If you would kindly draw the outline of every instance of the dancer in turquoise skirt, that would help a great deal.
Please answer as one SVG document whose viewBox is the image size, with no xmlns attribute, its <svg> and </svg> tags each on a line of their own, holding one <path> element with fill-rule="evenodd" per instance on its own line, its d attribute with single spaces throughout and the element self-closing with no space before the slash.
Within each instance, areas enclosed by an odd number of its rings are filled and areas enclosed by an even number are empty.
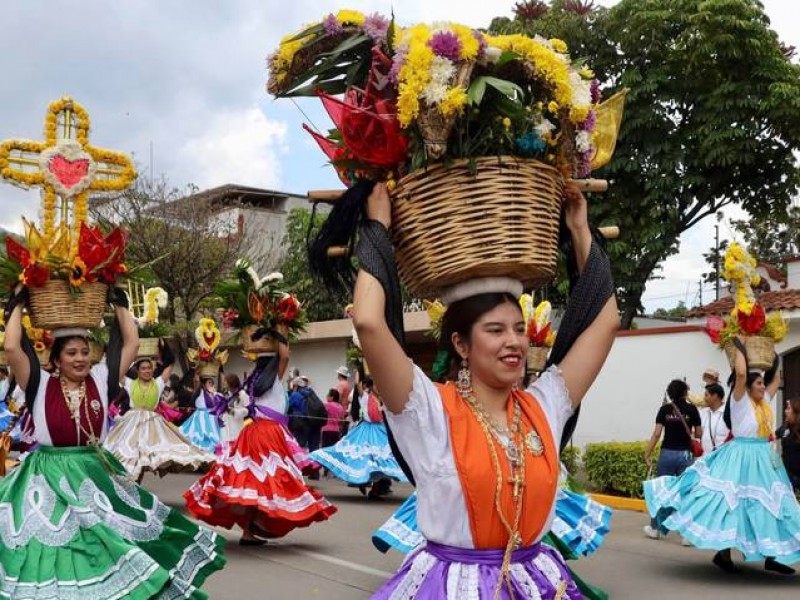
<svg viewBox="0 0 800 600">
<path fill-rule="evenodd" d="M 733 439 L 713 452 L 700 458 L 679 477 L 667 476 L 644 482 L 645 496 L 649 512 L 657 521 L 662 531 L 677 530 L 697 548 L 717 550 L 713 563 L 729 573 L 738 571 L 731 558 L 731 549 L 739 550 L 747 561 L 765 561 L 766 570 L 789 575 L 795 571 L 786 565 L 800 560 L 800 508 L 783 464 L 772 446 L 773 414 L 770 403 L 780 384 L 777 361 L 772 369 L 764 375 L 759 372 L 749 372 L 738 338 L 735 366 L 735 383 L 728 403 Z"/>
</svg>

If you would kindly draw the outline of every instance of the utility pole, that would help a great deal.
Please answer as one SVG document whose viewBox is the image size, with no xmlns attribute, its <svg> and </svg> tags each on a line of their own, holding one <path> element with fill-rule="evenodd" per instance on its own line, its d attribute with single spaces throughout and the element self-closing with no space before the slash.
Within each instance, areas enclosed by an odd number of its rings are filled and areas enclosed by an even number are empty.
<svg viewBox="0 0 800 600">
<path fill-rule="evenodd" d="M 703 306 L 703 281 L 701 278 L 698 283 L 699 301 L 699 306 Z"/>
<path fill-rule="evenodd" d="M 719 225 L 715 223 L 715 258 L 716 262 L 715 269 L 715 280 L 716 300 L 720 300 L 720 275 L 721 263 L 720 258 L 719 235 Z"/>
</svg>

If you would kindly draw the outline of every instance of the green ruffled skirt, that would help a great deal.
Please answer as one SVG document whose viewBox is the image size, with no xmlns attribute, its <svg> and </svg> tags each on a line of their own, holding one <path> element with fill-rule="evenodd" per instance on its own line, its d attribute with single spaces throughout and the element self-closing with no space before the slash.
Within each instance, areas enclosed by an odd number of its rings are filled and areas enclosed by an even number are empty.
<svg viewBox="0 0 800 600">
<path fill-rule="evenodd" d="M 54 447 L 42 446 L 28 456 L 17 469 L 0 481 L 0 597 L 19 600 L 68 599 L 82 600 L 127 598 L 135 600 L 183 598 L 202 599 L 209 597 L 199 589 L 206 577 L 224 566 L 223 548 L 224 539 L 205 527 L 200 526 L 164 504 L 129 478 L 121 464 L 107 451 L 94 447 Z"/>
</svg>

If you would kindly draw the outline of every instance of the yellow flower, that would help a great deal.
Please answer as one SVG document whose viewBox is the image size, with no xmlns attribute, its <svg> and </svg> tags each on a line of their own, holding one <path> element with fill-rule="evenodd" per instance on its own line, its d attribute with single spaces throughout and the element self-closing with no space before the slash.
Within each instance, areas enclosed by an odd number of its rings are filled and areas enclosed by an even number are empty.
<svg viewBox="0 0 800 600">
<path fill-rule="evenodd" d="M 72 263 L 69 276 L 69 284 L 73 287 L 79 287 L 86 281 L 86 265 L 80 257 L 76 256 Z"/>
<path fill-rule="evenodd" d="M 439 105 L 441 113 L 445 116 L 449 116 L 461 112 L 467 101 L 467 92 L 460 86 L 451 89 Z"/>
<path fill-rule="evenodd" d="M 556 338 L 556 333 L 555 331 L 551 331 L 547 336 L 545 340 L 544 345 L 547 347 L 551 347 L 554 345 Z"/>
<path fill-rule="evenodd" d="M 579 72 L 580 76 L 584 79 L 592 79 L 596 76 L 595 75 L 594 71 L 588 67 L 584 66 Z"/>
<path fill-rule="evenodd" d="M 502 119 L 502 123 L 505 129 L 508 130 L 510 129 L 512 122 L 511 124 L 511 120 L 509 117 L 505 117 Z"/>
<path fill-rule="evenodd" d="M 549 112 L 554 114 L 558 113 L 559 107 L 558 103 L 554 101 L 550 101 L 548 104 L 548 108 L 547 106 Z"/>
<path fill-rule="evenodd" d="M 519 301 L 520 307 L 522 311 L 524 321 L 527 325 L 529 319 L 533 313 L 533 297 L 529 294 L 525 293 L 520 297 Z"/>
<path fill-rule="evenodd" d="M 553 38 L 549 40 L 549 41 L 552 46 L 554 51 L 563 54 L 567 53 L 568 49 L 567 44 L 562 40 L 557 38 Z"/>
<path fill-rule="evenodd" d="M 427 313 L 431 323 L 439 323 L 446 311 L 446 307 L 438 300 L 433 301 L 433 302 L 424 299 L 423 304 Z"/>
<path fill-rule="evenodd" d="M 336 19 L 341 24 L 348 24 L 363 25 L 365 21 L 365 15 L 355 10 L 343 9 L 336 14 Z"/>
<path fill-rule="evenodd" d="M 397 183 L 395 179 L 392 178 L 386 181 L 387 188 L 390 192 L 394 190 L 396 187 Z"/>
</svg>

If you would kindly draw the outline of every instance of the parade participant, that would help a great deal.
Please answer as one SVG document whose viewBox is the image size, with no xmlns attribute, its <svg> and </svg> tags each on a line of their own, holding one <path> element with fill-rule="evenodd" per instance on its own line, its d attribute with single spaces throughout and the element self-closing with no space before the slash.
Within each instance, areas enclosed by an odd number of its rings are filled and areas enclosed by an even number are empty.
<svg viewBox="0 0 800 600">
<path fill-rule="evenodd" d="M 660 407 L 656 417 L 654 430 L 643 458 L 650 469 L 651 465 L 651 456 L 658 442 L 664 436 L 656 468 L 656 476 L 680 475 L 693 463 L 692 442 L 702 437 L 700 416 L 697 408 L 688 402 L 688 385 L 682 380 L 676 379 L 669 383 L 666 394 L 669 401 Z M 646 537 L 658 540 L 661 536 L 658 530 L 656 520 L 652 518 L 650 524 L 644 526 L 643 530 Z"/>
<path fill-rule="evenodd" d="M 368 200 L 369 221 L 362 227 L 362 240 L 376 250 L 364 247 L 354 295 L 354 321 L 360 342 L 387 411 L 387 417 L 399 447 L 416 480 L 418 499 L 418 524 L 426 543 L 406 560 L 400 571 L 373 596 L 383 600 L 398 594 L 411 598 L 582 598 L 559 553 L 539 541 L 550 526 L 558 484 L 561 432 L 600 370 L 620 324 L 607 260 L 591 239 L 584 196 L 571 183 L 566 186 L 565 223 L 570 233 L 581 281 L 586 272 L 603 274 L 590 285 L 602 299 L 598 314 L 578 336 L 558 366 L 551 367 L 525 392 L 514 389 L 524 370 L 528 341 L 518 300 L 523 290 L 520 283 L 504 278 L 477 279 L 448 290 L 441 340 L 460 368 L 456 384 L 437 386 L 407 358 L 385 318 L 387 295 L 384 282 L 364 269 L 372 251 L 385 259 L 392 209 L 385 185 L 377 183 Z M 594 308 L 582 304 L 578 311 L 589 312 Z"/>
<path fill-rule="evenodd" d="M 782 457 L 783 463 L 796 494 L 800 498 L 800 398 L 795 397 L 786 401 L 784 412 L 785 423 L 777 430 L 777 436 L 781 443 Z"/>
<path fill-rule="evenodd" d="M 225 383 L 227 388 L 226 393 L 226 407 L 225 411 L 222 415 L 223 424 L 222 431 L 222 438 L 223 452 L 226 453 L 238 436 L 244 426 L 244 422 L 248 414 L 249 397 L 242 387 L 241 381 L 237 375 L 230 373 L 224 376 Z"/>
<path fill-rule="evenodd" d="M 228 400 L 223 395 L 218 393 L 213 378 L 201 378 L 201 387 L 195 397 L 195 410 L 191 415 L 179 428 L 181 433 L 194 445 L 208 453 L 220 455 L 222 450 L 221 416 L 227 408 Z"/>
<path fill-rule="evenodd" d="M 310 458 L 320 464 L 336 477 L 353 486 L 357 486 L 372 501 L 390 492 L 391 480 L 408 482 L 391 450 L 380 406 L 379 396 L 374 388 L 372 379 L 367 377 L 356 384 L 356 391 L 359 395 L 360 419 L 344 438 L 332 446 L 322 448 L 310 454 Z"/>
<path fill-rule="evenodd" d="M 250 407 L 254 422 L 243 429 L 229 451 L 197 482 L 184 495 L 186 506 L 192 515 L 212 525 L 228 528 L 237 525 L 243 530 L 240 545 L 263 545 L 264 539 L 281 537 L 298 527 L 306 527 L 314 522 L 327 520 L 337 509 L 316 491 L 305 484 L 301 469 L 294 460 L 293 451 L 287 440 L 290 436 L 286 426 L 286 397 L 281 382 L 288 364 L 289 350 L 286 339 L 282 335 L 277 357 L 263 356 L 258 358 L 254 371 L 244 384 L 251 401 Z"/>
<path fill-rule="evenodd" d="M 159 377 L 154 377 L 154 360 L 146 357 L 136 361 L 136 379 L 125 377 L 124 386 L 130 400 L 130 409 L 120 417 L 104 442 L 104 448 L 111 452 L 137 481 L 141 482 L 145 472 L 150 471 L 161 476 L 171 472 L 193 472 L 214 461 L 213 456 L 194 445 L 162 416 L 157 410 L 160 396 L 172 369 L 166 367 Z"/>
<path fill-rule="evenodd" d="M 195 524 L 134 483 L 114 456 L 99 446 L 105 436 L 109 391 L 116 391 L 118 382 L 135 356 L 138 344 L 137 329 L 128 310 L 117 305 L 116 316 L 122 339 L 121 353 L 112 364 L 120 364 L 119 373 L 110 373 L 105 362 L 90 367 L 90 353 L 86 330 L 57 331 L 51 355 L 57 371 L 52 376 L 42 370 L 21 328 L 21 295 L 14 297 L 7 308 L 5 350 L 20 387 L 25 390 L 39 445 L 0 485 L 0 589 L 8 598 L 128 598 L 145 599 L 170 597 L 200 600 L 208 596 L 199 589 L 206 577 L 223 566 L 222 537 Z"/>
<path fill-rule="evenodd" d="M 765 561 L 765 569 L 782 574 L 790 574 L 795 571 L 786 565 L 800 560 L 800 509 L 785 469 L 770 446 L 774 419 L 770 403 L 780 384 L 777 355 L 773 368 L 765 374 L 758 371 L 749 371 L 741 340 L 737 338 L 732 396 L 728 401 L 733 439 L 697 461 L 679 477 L 668 476 L 644 482 L 644 490 L 648 509 L 662 530 L 677 530 L 699 549 L 717 550 L 712 562 L 727 572 L 736 572 L 740 569 L 732 562 L 731 549 L 738 549 L 747 561 Z"/>
<path fill-rule="evenodd" d="M 730 431 L 723 418 L 725 409 L 724 398 L 724 389 L 717 382 L 706 385 L 704 397 L 706 406 L 699 410 L 701 422 L 703 452 L 707 454 L 717 449 L 727 440 Z"/>
</svg>

